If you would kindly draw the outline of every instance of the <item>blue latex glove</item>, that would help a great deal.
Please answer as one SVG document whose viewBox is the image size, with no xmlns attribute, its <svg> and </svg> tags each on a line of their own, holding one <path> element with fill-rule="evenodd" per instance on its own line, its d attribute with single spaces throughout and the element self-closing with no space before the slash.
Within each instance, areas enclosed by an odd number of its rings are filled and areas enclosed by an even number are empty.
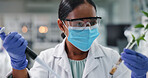
<svg viewBox="0 0 148 78">
<path fill-rule="evenodd" d="M 1 33 L 0 36 L 3 41 L 3 46 L 7 51 L 11 59 L 11 64 L 14 69 L 21 70 L 27 67 L 28 63 L 28 60 L 26 58 L 25 51 L 28 43 L 27 42 L 21 35 L 16 32 L 13 32 L 11 33 L 6 36 L 5 33 Z"/>
<path fill-rule="evenodd" d="M 132 76 L 131 74 L 132 78 L 146 78 L 146 74 L 148 70 L 148 58 L 145 56 L 132 50 L 126 49 L 124 49 L 124 53 L 121 54 L 121 59 L 124 60 L 124 64 L 132 71 Z"/>
</svg>

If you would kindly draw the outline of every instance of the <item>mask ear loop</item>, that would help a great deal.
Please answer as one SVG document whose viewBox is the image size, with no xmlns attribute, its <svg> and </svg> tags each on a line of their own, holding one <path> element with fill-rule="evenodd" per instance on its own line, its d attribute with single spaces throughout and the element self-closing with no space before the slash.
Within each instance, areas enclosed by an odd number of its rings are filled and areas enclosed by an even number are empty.
<svg viewBox="0 0 148 78">
<path fill-rule="evenodd" d="M 65 27 L 68 29 L 68 28 L 64 22 L 65 21 L 62 21 Z M 64 33 L 67 38 L 68 40 L 68 36 Z"/>
<path fill-rule="evenodd" d="M 65 21 L 62 21 L 65 27 L 68 29 L 68 28 L 64 22 Z"/>
</svg>

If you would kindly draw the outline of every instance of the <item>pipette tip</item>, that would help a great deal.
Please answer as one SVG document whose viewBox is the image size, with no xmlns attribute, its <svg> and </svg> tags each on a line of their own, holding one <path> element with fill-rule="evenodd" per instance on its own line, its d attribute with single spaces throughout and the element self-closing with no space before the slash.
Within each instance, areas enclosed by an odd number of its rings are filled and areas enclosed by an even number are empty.
<svg viewBox="0 0 148 78">
<path fill-rule="evenodd" d="M 5 27 L 2 27 L 0 30 L 0 34 L 4 32 L 5 31 Z"/>
</svg>

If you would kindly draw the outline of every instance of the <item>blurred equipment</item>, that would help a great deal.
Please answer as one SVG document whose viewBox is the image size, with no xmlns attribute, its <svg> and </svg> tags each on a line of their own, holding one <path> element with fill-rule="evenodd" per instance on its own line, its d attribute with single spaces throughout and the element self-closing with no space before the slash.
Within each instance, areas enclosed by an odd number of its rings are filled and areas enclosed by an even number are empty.
<svg viewBox="0 0 148 78">
<path fill-rule="evenodd" d="M 127 24 L 122 24 L 116 25 L 111 24 L 107 25 L 107 45 L 110 46 L 115 46 L 119 47 L 119 52 L 122 52 L 124 47 L 127 45 L 127 40 L 125 36 L 124 37 L 124 33 L 125 29 L 129 27 L 131 25 Z"/>
<path fill-rule="evenodd" d="M 28 31 L 28 27 L 27 26 L 23 26 L 22 28 L 22 32 L 25 33 L 29 32 Z"/>
<path fill-rule="evenodd" d="M 39 28 L 39 32 L 42 33 L 47 33 L 48 31 L 48 30 L 47 26 L 40 26 Z"/>
<path fill-rule="evenodd" d="M 33 25 L 32 30 L 32 41 L 34 42 L 33 45 L 33 49 L 40 51 L 48 48 L 53 47 L 58 44 L 58 43 L 62 41 L 62 39 L 60 35 L 62 33 L 58 27 L 57 22 L 57 15 L 53 14 L 34 14 L 32 17 L 33 24 L 31 25 Z M 41 45 L 43 46 L 40 46 Z"/>
</svg>

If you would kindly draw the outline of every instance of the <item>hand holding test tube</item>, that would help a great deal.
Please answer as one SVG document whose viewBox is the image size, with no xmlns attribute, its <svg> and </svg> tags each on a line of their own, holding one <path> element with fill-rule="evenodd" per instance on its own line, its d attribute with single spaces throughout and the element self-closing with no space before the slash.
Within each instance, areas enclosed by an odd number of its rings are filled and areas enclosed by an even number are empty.
<svg viewBox="0 0 148 78">
<path fill-rule="evenodd" d="M 133 39 L 130 43 L 129 42 L 125 49 L 132 49 L 133 47 L 136 43 L 136 41 L 138 46 L 141 39 L 142 40 L 146 41 L 144 38 L 146 33 L 148 32 L 148 24 L 145 26 L 141 24 L 139 24 L 134 27 L 136 28 L 144 28 L 144 32 L 136 39 L 135 39 L 134 35 L 132 35 Z M 119 66 L 122 61 L 121 57 L 116 64 L 112 69 L 110 72 L 111 75 L 113 75 Z M 142 12 L 148 17 L 148 13 L 143 11 Z"/>
</svg>

